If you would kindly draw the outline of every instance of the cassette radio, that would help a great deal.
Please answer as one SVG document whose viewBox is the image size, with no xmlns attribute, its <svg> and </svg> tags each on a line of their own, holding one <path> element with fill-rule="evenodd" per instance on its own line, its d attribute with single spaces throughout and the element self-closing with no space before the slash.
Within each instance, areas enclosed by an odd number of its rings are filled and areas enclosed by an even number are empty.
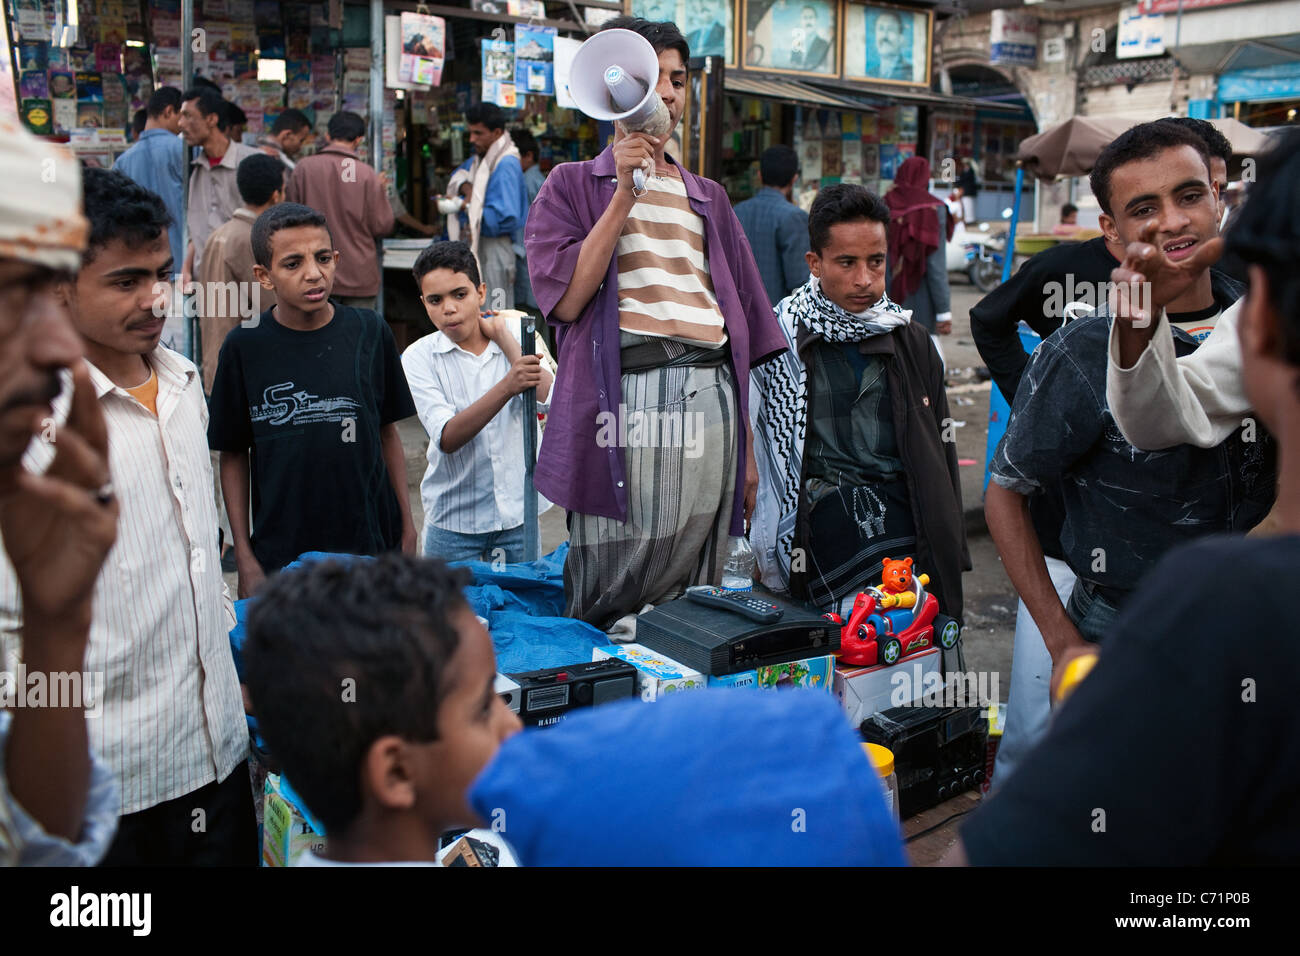
<svg viewBox="0 0 1300 956">
<path fill-rule="evenodd" d="M 571 709 L 593 706 L 636 695 L 637 671 L 631 664 L 615 659 L 581 663 L 567 666 L 506 675 L 518 685 L 518 714 L 525 725 L 544 726 L 559 722 Z"/>
</svg>

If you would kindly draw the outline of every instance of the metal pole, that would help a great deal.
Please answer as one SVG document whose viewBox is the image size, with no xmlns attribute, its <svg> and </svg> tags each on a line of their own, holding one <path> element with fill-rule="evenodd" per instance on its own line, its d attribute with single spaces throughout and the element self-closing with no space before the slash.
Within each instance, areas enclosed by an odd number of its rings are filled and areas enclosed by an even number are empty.
<svg viewBox="0 0 1300 956">
<path fill-rule="evenodd" d="M 181 19 L 182 89 L 187 89 L 192 85 L 193 69 L 192 45 L 193 25 L 193 0 L 181 0 Z M 183 144 L 184 173 L 182 179 L 181 232 L 181 250 L 184 258 L 189 244 L 188 204 L 192 151 L 189 146 Z M 197 331 L 198 316 L 184 319 L 184 309 L 182 315 L 185 332 L 185 354 L 192 362 L 201 363 L 202 359 L 196 347 L 201 338 Z M 173 265 L 174 274 L 181 274 L 184 262 Z M 186 290 L 182 287 L 180 301 L 184 303 Z M 172 296 L 172 302 L 176 301 L 178 297 Z"/>
<path fill-rule="evenodd" d="M 371 54 L 370 75 L 370 111 L 369 123 L 372 163 L 376 173 L 383 174 L 383 146 L 382 142 L 385 74 L 384 69 L 385 58 L 384 39 L 384 11 L 383 0 L 371 0 L 370 7 Z M 376 299 L 375 311 L 382 317 L 384 313 L 384 291 L 382 238 L 376 240 L 376 253 L 379 263 L 380 284 Z"/>
<path fill-rule="evenodd" d="M 1004 251 L 1002 282 L 1008 281 L 1011 275 L 1015 249 L 1016 230 L 1018 226 L 1020 205 L 1024 176 L 1024 167 L 1017 163 L 1015 183 L 1015 191 L 1011 217 L 1009 225 L 1009 232 Z"/>
<path fill-rule="evenodd" d="M 531 388 L 522 394 L 523 404 L 525 481 L 524 486 L 524 561 L 536 561 L 540 556 L 537 495 L 533 484 L 537 450 L 537 409 L 536 388 Z M 521 355 L 532 355 L 535 351 L 535 319 L 530 313 L 520 317 L 521 329 Z"/>
</svg>

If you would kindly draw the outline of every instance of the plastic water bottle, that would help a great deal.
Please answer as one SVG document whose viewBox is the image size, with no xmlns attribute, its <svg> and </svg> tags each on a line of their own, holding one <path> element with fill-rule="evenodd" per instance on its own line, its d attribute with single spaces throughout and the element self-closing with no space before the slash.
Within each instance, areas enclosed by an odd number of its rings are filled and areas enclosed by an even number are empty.
<svg viewBox="0 0 1300 956">
<path fill-rule="evenodd" d="M 729 540 L 728 554 L 724 567 L 721 586 L 724 590 L 735 591 L 752 591 L 755 566 L 755 559 L 751 548 L 746 538 L 733 535 Z"/>
</svg>

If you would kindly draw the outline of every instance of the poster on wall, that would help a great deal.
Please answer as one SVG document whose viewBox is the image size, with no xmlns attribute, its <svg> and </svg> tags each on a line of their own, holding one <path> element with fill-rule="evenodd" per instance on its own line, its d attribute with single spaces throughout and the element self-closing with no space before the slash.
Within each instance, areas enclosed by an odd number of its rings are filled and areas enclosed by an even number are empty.
<svg viewBox="0 0 1300 956">
<path fill-rule="evenodd" d="M 869 186 L 880 178 L 880 146 L 864 144 L 862 150 L 862 172 L 863 182 Z"/>
<path fill-rule="evenodd" d="M 520 25 L 515 28 L 515 68 L 514 77 L 517 93 L 544 96 L 553 96 L 555 91 L 554 78 L 554 47 L 557 34 L 556 28 Z"/>
<path fill-rule="evenodd" d="M 912 85 L 929 85 L 932 13 L 884 5 L 850 3 L 845 6 L 845 65 L 844 74 L 846 78 Z"/>
<path fill-rule="evenodd" d="M 556 92 L 557 105 L 562 108 L 569 109 L 576 109 L 577 105 L 570 94 L 568 88 L 570 69 L 574 56 L 581 45 L 580 41 L 566 37 L 557 37 L 555 41 L 554 56 L 554 81 Z"/>
<path fill-rule="evenodd" d="M 863 146 L 860 136 L 850 136 L 846 134 L 843 138 L 841 144 L 842 181 L 849 183 L 862 183 L 864 179 L 863 152 Z"/>
<path fill-rule="evenodd" d="M 727 66 L 733 66 L 735 58 L 735 11 L 738 5 L 732 0 L 632 0 L 632 15 L 656 22 L 671 21 L 678 25 L 686 38 L 692 57 L 722 56 Z"/>
<path fill-rule="evenodd" d="M 446 29 L 444 18 L 424 14 L 404 12 L 400 15 L 402 51 L 399 66 L 398 79 L 404 82 L 420 85 L 436 86 L 440 84 L 444 62 Z"/>
<path fill-rule="evenodd" d="M 744 66 L 778 72 L 818 75 L 838 75 L 840 71 L 838 57 L 838 6 L 829 0 L 745 0 Z"/>
<path fill-rule="evenodd" d="M 492 102 L 505 108 L 516 108 L 516 99 L 514 49 L 513 42 L 483 38 L 481 42 L 481 59 L 482 101 Z"/>
</svg>

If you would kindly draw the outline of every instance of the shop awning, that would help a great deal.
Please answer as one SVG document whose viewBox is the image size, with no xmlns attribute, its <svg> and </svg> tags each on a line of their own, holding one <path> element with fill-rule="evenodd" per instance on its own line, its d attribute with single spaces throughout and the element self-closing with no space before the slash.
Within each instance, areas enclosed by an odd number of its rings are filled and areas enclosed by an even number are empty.
<svg viewBox="0 0 1300 956">
<path fill-rule="evenodd" d="M 1014 113 L 1024 113 L 1024 106 L 1018 103 L 1004 102 L 999 100 L 968 97 L 923 90 L 899 88 L 886 85 L 855 81 L 819 81 L 818 89 L 861 102 L 879 108 L 898 103 L 922 105 L 934 107 Z"/>
<path fill-rule="evenodd" d="M 735 72 L 726 72 L 723 86 L 727 93 L 767 98 L 820 108 L 875 113 L 878 107 L 812 87 L 796 80 L 757 77 Z"/>
</svg>

